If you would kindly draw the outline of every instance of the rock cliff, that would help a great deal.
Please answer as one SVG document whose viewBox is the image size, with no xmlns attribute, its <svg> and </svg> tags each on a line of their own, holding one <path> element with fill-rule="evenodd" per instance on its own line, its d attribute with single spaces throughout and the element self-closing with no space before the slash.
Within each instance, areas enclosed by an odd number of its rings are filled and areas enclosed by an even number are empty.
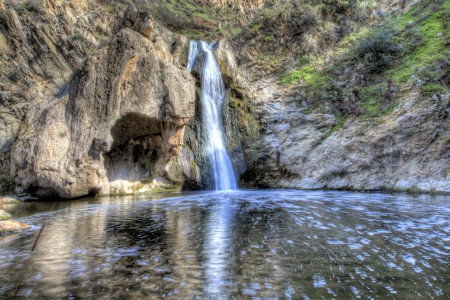
<svg viewBox="0 0 450 300">
<path fill-rule="evenodd" d="M 242 178 L 243 184 L 271 187 L 318 189 L 397 190 L 401 191 L 450 192 L 449 164 L 450 138 L 449 52 L 445 50 L 450 35 L 445 20 L 450 8 L 441 2 L 437 4 L 432 1 L 389 2 L 377 1 L 373 11 L 357 5 L 344 6 L 323 4 L 314 6 L 294 1 L 292 6 L 282 8 L 283 14 L 262 11 L 259 18 L 234 39 L 234 47 L 240 60 L 239 67 L 251 84 L 251 89 L 255 92 L 253 104 L 261 129 L 260 156 L 254 166 Z M 408 67 L 411 60 L 416 61 L 416 69 Z M 384 15 L 390 15 L 390 22 L 384 23 Z M 363 26 L 376 26 L 380 28 L 369 30 Z M 430 23 L 435 27 L 435 31 L 429 32 Z M 426 54 L 422 49 L 430 49 Z M 349 36 L 356 41 L 354 45 Z"/>
<path fill-rule="evenodd" d="M 257 164 L 243 179 L 247 184 L 268 187 L 315 189 L 331 188 L 335 189 L 382 190 L 450 192 L 449 168 L 450 164 L 450 135 L 446 132 L 450 126 L 450 121 L 444 110 L 450 106 L 450 95 L 446 94 L 424 100 L 413 87 L 405 89 L 398 97 L 402 104 L 397 107 L 392 114 L 374 119 L 362 121 L 357 118 L 349 118 L 337 132 L 332 130 L 338 122 L 334 114 L 309 113 L 307 108 L 298 101 L 298 92 L 280 85 L 278 77 L 255 82 L 253 86 L 258 92 L 255 105 L 261 128 L 261 156 Z"/>
<path fill-rule="evenodd" d="M 0 120 L 5 125 L 0 127 L 0 187 L 16 187 L 16 193 L 73 198 L 95 193 L 119 194 L 151 191 L 207 188 L 211 186 L 210 166 L 204 150 L 205 142 L 201 110 L 198 70 L 189 75 L 186 67 L 189 44 L 185 36 L 170 31 L 153 21 L 151 14 L 167 21 L 174 31 L 218 40 L 216 54 L 227 90 L 224 109 L 225 137 L 241 187 L 273 187 L 319 189 L 400 190 L 450 193 L 450 118 L 450 68 L 448 48 L 450 37 L 447 24 L 450 7 L 443 1 L 376 1 L 372 4 L 336 0 L 324 1 L 246 1 L 230 0 L 174 2 L 155 1 L 149 12 L 139 12 L 132 7 L 119 17 L 114 10 L 97 2 L 80 0 L 67 5 L 57 0 L 43 0 L 44 15 L 30 0 L 24 2 L 27 12 L 22 7 L 0 1 Z M 196 6 L 203 12 L 210 8 L 221 17 L 217 21 L 196 11 Z M 244 29 L 230 40 L 222 36 L 235 32 L 237 23 Z M 234 19 L 227 20 L 229 9 L 240 12 Z M 10 160 L 12 179 L 4 176 Z M 378 52 L 373 45 L 385 47 Z M 182 23 L 176 16 L 183 13 Z"/>
<path fill-rule="evenodd" d="M 14 184 L 14 179 L 9 176 L 10 148 L 19 131 L 21 122 L 28 110 L 36 104 L 51 98 L 66 84 L 76 70 L 81 68 L 87 56 L 100 46 L 108 41 L 112 33 L 113 26 L 117 23 L 115 14 L 108 12 L 97 2 L 80 0 L 69 3 L 64 1 L 54 0 L 2 1 L 0 3 L 0 120 L 0 193 L 11 190 Z"/>
<path fill-rule="evenodd" d="M 43 196 L 57 196 L 65 198 L 72 198 L 94 193 L 126 193 L 164 188 L 169 189 L 180 189 L 185 180 L 199 181 L 198 172 L 192 157 L 183 146 L 184 127 L 195 114 L 195 87 L 193 78 L 172 53 L 179 53 L 183 43 L 178 40 L 172 52 L 162 36 L 156 35 L 150 40 L 153 25 L 148 13 L 139 13 L 132 7 L 126 11 L 115 35 L 109 43 L 95 52 L 67 85 L 54 97 L 35 106 L 28 113 L 12 149 L 12 172 L 15 178 L 17 193 L 30 192 Z"/>
</svg>

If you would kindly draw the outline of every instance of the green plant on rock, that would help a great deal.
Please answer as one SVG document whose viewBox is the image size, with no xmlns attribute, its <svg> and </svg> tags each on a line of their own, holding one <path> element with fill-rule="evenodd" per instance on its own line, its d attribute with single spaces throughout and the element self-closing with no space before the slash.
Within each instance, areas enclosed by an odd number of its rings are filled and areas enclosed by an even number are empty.
<svg viewBox="0 0 450 300">
<path fill-rule="evenodd" d="M 43 0 L 26 0 L 15 8 L 19 11 L 24 11 L 26 10 L 30 12 L 34 12 L 38 14 L 45 14 L 45 11 L 43 5 Z"/>
<path fill-rule="evenodd" d="M 397 43 L 395 39 L 394 35 L 391 31 L 387 30 L 383 30 L 383 31 L 372 33 L 363 40 L 356 50 L 358 56 L 364 59 L 365 63 L 370 67 L 370 72 L 380 73 L 389 67 L 393 66 L 393 59 L 399 56 L 403 49 L 402 45 Z"/>
<path fill-rule="evenodd" d="M 15 187 L 15 183 L 13 178 L 8 174 L 0 174 L 0 195 L 9 193 L 13 191 Z"/>
<path fill-rule="evenodd" d="M 86 39 L 86 36 L 81 32 L 77 30 L 76 30 L 72 36 L 73 41 L 74 40 L 78 40 L 83 41 Z"/>
<path fill-rule="evenodd" d="M 261 36 L 261 39 L 266 42 L 276 42 L 276 40 L 273 36 L 269 35 L 263 35 L 265 36 Z"/>
<path fill-rule="evenodd" d="M 431 97 L 436 94 L 439 94 L 444 93 L 448 91 L 446 88 L 441 85 L 433 84 L 426 84 L 428 85 L 424 85 L 421 89 L 421 94 L 426 97 Z"/>
</svg>

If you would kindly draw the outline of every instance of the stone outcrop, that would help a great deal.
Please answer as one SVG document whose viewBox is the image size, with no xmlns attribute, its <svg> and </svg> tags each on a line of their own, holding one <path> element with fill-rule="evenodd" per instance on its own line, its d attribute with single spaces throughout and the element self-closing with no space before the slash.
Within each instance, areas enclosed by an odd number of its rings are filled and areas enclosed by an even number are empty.
<svg viewBox="0 0 450 300">
<path fill-rule="evenodd" d="M 6 151 L 18 133 L 20 123 L 29 105 L 36 103 L 53 95 L 64 85 L 76 69 L 81 67 L 87 54 L 104 41 L 104 37 L 110 35 L 112 22 L 109 15 L 105 14 L 92 12 L 88 1 L 80 0 L 67 5 L 64 1 L 54 0 L 47 0 L 42 3 L 43 7 L 35 8 L 46 13 L 38 17 L 34 12 L 23 11 L 19 13 L 13 9 L 7 8 L 0 9 L 0 23 L 3 29 L 0 33 L 0 58 L 3 62 L 0 74 L 0 121 L 4 126 L 0 126 L 0 145 L 2 151 Z"/>
<path fill-rule="evenodd" d="M 448 129 L 450 125 L 448 89 L 431 97 L 423 94 L 419 84 L 412 79 L 408 84 L 398 85 L 394 94 L 387 84 L 392 109 L 373 117 L 364 118 L 346 113 L 345 123 L 341 124 L 336 117 L 340 112 L 332 108 L 333 103 L 321 101 L 307 93 L 308 85 L 301 80 L 293 84 L 280 84 L 280 76 L 284 67 L 300 70 L 302 64 L 308 64 L 310 58 L 321 54 L 324 60 L 324 67 L 336 65 L 335 61 L 326 61 L 337 50 L 332 46 L 355 29 L 358 22 L 367 26 L 379 24 L 384 13 L 394 15 L 404 13 L 419 1 L 376 1 L 376 14 L 359 12 L 365 18 L 358 20 L 347 20 L 342 24 L 334 23 L 315 10 L 320 6 L 308 6 L 298 0 L 293 2 L 278 2 L 284 9 L 277 8 L 280 13 L 257 19 L 232 40 L 242 74 L 250 83 L 250 87 L 254 94 L 252 106 L 260 126 L 260 143 L 255 164 L 241 178 L 241 185 L 268 187 L 314 189 L 388 190 L 450 193 L 449 162 L 450 137 Z M 361 87 L 370 79 L 365 72 L 364 64 L 351 62 L 342 72 L 350 77 L 344 80 L 338 75 L 332 77 L 331 81 L 340 87 L 349 86 L 354 82 Z M 346 101 L 343 92 L 335 102 Z M 317 87 L 318 92 L 331 92 L 325 88 Z M 443 63 L 438 68 L 449 68 Z M 445 81 L 442 86 L 449 87 Z"/>
<path fill-rule="evenodd" d="M 11 180 L 2 175 L 9 156 L 17 193 L 73 198 L 95 193 L 114 194 L 167 190 L 206 188 L 211 186 L 210 166 L 204 150 L 206 144 L 201 113 L 198 74 L 190 75 L 186 68 L 189 46 L 188 38 L 173 33 L 154 22 L 148 13 L 142 13 L 130 6 L 119 23 L 113 22 L 108 14 L 95 14 L 90 11 L 91 2 L 80 0 L 68 5 L 58 0 L 45 0 L 44 7 L 48 16 L 63 16 L 52 25 L 48 19 L 37 25 L 28 16 L 0 7 L 0 57 L 9 57 L 0 71 L 0 129 L 0 176 L 0 187 L 12 185 Z M 215 53 L 221 69 L 227 91 L 223 110 L 226 143 L 229 147 L 234 168 L 242 186 L 320 189 L 397 190 L 437 192 L 450 192 L 450 151 L 449 120 L 450 94 L 441 93 L 425 100 L 413 84 L 402 89 L 397 96 L 398 104 L 390 114 L 364 120 L 349 116 L 344 124 L 340 124 L 329 108 L 311 110 L 300 86 L 280 85 L 279 71 L 288 59 L 294 60 L 308 52 L 315 56 L 340 39 L 360 21 L 355 19 L 344 23 L 342 32 L 323 20 L 306 23 L 310 15 L 299 15 L 293 10 L 281 20 L 270 15 L 242 31 L 232 42 L 225 39 L 218 41 Z M 233 5 L 249 18 L 264 5 L 264 1 L 217 0 L 213 1 L 192 0 L 203 5 Z M 382 1 L 380 5 L 399 11 L 408 8 L 410 4 Z M 380 15 L 371 13 L 366 17 L 375 23 Z"/>
<path fill-rule="evenodd" d="M 0 198 L 0 206 L 4 204 L 15 204 L 20 202 L 20 200 L 16 199 L 16 197 L 9 196 L 5 196 Z"/>
<path fill-rule="evenodd" d="M 57 196 L 65 198 L 73 198 L 95 193 L 126 193 L 164 188 L 180 189 L 186 180 L 200 181 L 195 164 L 189 161 L 192 156 L 183 146 L 184 127 L 195 114 L 195 100 L 194 79 L 172 54 L 164 40 L 168 36 L 150 35 L 153 26 L 148 14 L 137 13 L 132 6 L 125 14 L 113 39 L 88 59 L 84 66 L 57 95 L 33 107 L 27 114 L 23 127 L 14 144 L 11 158 L 17 193 L 30 192 L 43 196 Z M 172 51 L 179 56 L 181 51 L 177 48 Z M 185 47 L 180 41 L 177 47 Z"/>
<path fill-rule="evenodd" d="M 258 115 L 261 128 L 261 155 L 256 165 L 242 178 L 245 184 L 272 187 L 316 189 L 396 190 L 401 191 L 450 192 L 450 179 L 448 175 L 450 171 L 450 136 L 446 130 L 450 125 L 450 121 L 446 109 L 450 104 L 450 95 L 442 94 L 426 100 L 411 86 L 403 91 L 399 97 L 400 105 L 389 115 L 363 121 L 356 118 L 349 118 L 338 131 L 331 130 L 338 122 L 333 114 L 308 113 L 308 108 L 299 101 L 296 89 L 277 84 L 279 80 L 275 76 L 253 83 L 256 94 L 255 108 Z"/>
<path fill-rule="evenodd" d="M 9 175 L 10 148 L 20 129 L 20 125 L 27 111 L 36 104 L 46 100 L 56 94 L 67 82 L 76 70 L 82 67 L 87 56 L 95 49 L 106 42 L 111 35 L 112 28 L 116 23 L 116 19 L 113 13 L 107 12 L 98 2 L 83 0 L 72 1 L 69 5 L 66 1 L 54 0 L 42 1 L 1 1 L 0 10 L 0 61 L 2 66 L 0 70 L 0 194 L 10 192 L 13 180 Z"/>
</svg>

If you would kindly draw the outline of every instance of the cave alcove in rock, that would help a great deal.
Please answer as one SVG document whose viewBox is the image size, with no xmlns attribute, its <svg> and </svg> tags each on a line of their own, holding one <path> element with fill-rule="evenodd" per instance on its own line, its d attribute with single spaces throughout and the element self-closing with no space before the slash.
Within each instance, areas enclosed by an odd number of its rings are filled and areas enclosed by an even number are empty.
<svg viewBox="0 0 450 300">
<path fill-rule="evenodd" d="M 116 121 L 110 132 L 113 139 L 110 151 L 104 154 L 105 162 L 105 166 L 112 193 L 128 193 L 141 189 L 145 183 L 150 183 L 155 176 L 155 166 L 158 160 L 163 154 L 163 148 L 162 135 L 163 123 L 160 119 L 151 118 L 138 113 L 129 113 Z"/>
</svg>

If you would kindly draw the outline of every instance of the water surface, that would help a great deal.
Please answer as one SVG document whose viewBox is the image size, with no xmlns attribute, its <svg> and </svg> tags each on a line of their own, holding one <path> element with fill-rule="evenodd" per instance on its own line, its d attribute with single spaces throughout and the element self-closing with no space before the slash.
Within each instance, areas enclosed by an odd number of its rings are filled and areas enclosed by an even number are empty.
<svg viewBox="0 0 450 300">
<path fill-rule="evenodd" d="M 0 236 L 0 298 L 6 299 L 12 296 L 18 278 L 42 224 L 45 228 L 25 273 L 17 298 L 40 299 L 77 299 L 84 298 L 107 299 L 328 299 L 447 299 L 450 294 L 449 262 L 450 246 L 450 196 L 444 196 L 322 191 L 264 190 L 250 191 L 187 193 L 158 199 L 142 196 L 92 198 L 56 203 L 25 203 L 5 208 L 19 221 L 33 225 L 32 229 L 20 234 Z"/>
</svg>

